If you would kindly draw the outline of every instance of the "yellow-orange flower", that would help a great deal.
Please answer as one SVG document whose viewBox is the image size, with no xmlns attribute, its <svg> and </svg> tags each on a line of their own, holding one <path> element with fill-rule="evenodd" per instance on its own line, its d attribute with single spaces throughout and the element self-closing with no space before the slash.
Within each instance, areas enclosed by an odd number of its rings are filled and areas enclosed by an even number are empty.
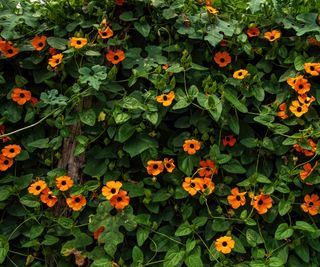
<svg viewBox="0 0 320 267">
<path fill-rule="evenodd" d="M 122 183 L 118 181 L 108 181 L 105 186 L 102 187 L 102 195 L 106 197 L 109 201 L 113 196 L 118 194 L 121 187 L 122 187 Z"/>
<path fill-rule="evenodd" d="M 121 210 L 128 206 L 130 201 L 130 197 L 128 196 L 126 191 L 122 190 L 121 190 L 117 193 L 119 194 L 114 195 L 110 200 L 110 204 L 116 208 L 117 210 Z"/>
<path fill-rule="evenodd" d="M 185 140 L 183 146 L 184 151 L 188 153 L 189 155 L 193 155 L 194 154 L 199 150 L 200 150 L 201 146 L 201 144 L 198 140 L 192 139 L 188 140 Z"/>
<path fill-rule="evenodd" d="M 169 173 L 172 173 L 175 168 L 174 159 L 170 159 L 166 158 L 164 160 L 164 166 Z"/>
<path fill-rule="evenodd" d="M 309 74 L 313 76 L 318 76 L 320 72 L 320 63 L 305 63 L 304 66 L 304 70 Z"/>
<path fill-rule="evenodd" d="M 287 112 L 286 111 L 287 107 L 286 103 L 281 103 L 283 104 L 280 104 L 278 108 L 279 108 L 279 111 L 277 112 L 277 116 L 281 118 L 281 119 L 285 119 L 288 118 Z"/>
<path fill-rule="evenodd" d="M 66 191 L 73 186 L 73 181 L 71 177 L 67 176 L 60 176 L 55 179 L 55 181 L 57 188 L 61 191 Z"/>
<path fill-rule="evenodd" d="M 244 69 L 242 69 L 235 71 L 233 74 L 233 78 L 242 80 L 243 79 L 248 75 L 248 71 Z"/>
<path fill-rule="evenodd" d="M 191 196 L 193 196 L 197 194 L 197 192 L 202 191 L 203 188 L 201 182 L 200 184 L 199 180 L 193 179 L 190 177 L 186 177 L 182 185 L 183 189 L 188 192 Z"/>
<path fill-rule="evenodd" d="M 301 94 L 303 95 L 299 95 L 298 98 L 298 99 L 300 103 L 309 107 L 311 104 L 311 103 L 315 101 L 315 98 L 313 96 L 309 97 L 305 94 Z"/>
<path fill-rule="evenodd" d="M 207 11 L 212 15 L 218 14 L 219 12 L 219 11 L 211 6 L 206 6 Z"/>
<path fill-rule="evenodd" d="M 259 214 L 263 214 L 267 213 L 268 209 L 270 209 L 272 206 L 272 198 L 268 195 L 262 194 L 257 195 L 259 196 L 254 196 L 252 200 L 251 205 L 256 209 Z"/>
<path fill-rule="evenodd" d="M 196 184 L 200 184 L 201 186 L 201 192 L 207 192 L 208 195 L 212 193 L 215 187 L 214 183 L 212 182 L 211 178 L 206 177 L 204 178 L 195 178 L 194 180 Z"/>
<path fill-rule="evenodd" d="M 54 68 L 60 64 L 62 63 L 63 55 L 62 53 L 58 53 L 58 54 L 51 55 L 53 56 L 49 59 L 49 63 L 48 64 L 53 68 Z"/>
<path fill-rule="evenodd" d="M 163 172 L 164 168 L 163 162 L 162 161 L 158 161 L 150 160 L 147 163 L 147 171 L 149 175 L 157 176 L 158 175 L 162 172 Z"/>
<path fill-rule="evenodd" d="M 246 202 L 246 200 L 245 196 L 246 192 L 241 192 L 240 194 L 238 186 L 236 187 L 231 190 L 231 196 L 230 194 L 227 198 L 228 202 L 232 207 L 233 209 L 237 209 L 241 206 L 244 206 Z"/>
<path fill-rule="evenodd" d="M 99 36 L 103 39 L 107 39 L 113 36 L 113 32 L 111 28 L 109 26 L 103 29 L 98 29 Z"/>
<path fill-rule="evenodd" d="M 235 245 L 235 241 L 229 236 L 223 236 L 215 240 L 215 246 L 216 250 L 223 253 L 223 254 L 227 254 L 231 252 Z"/>
<path fill-rule="evenodd" d="M 265 32 L 264 34 L 264 38 L 265 38 L 271 42 L 273 42 L 280 38 L 281 36 L 281 32 L 277 30 L 273 30 L 270 32 Z"/>
<path fill-rule="evenodd" d="M 82 48 L 83 47 L 87 44 L 87 39 L 85 38 L 72 37 L 70 40 L 70 46 L 75 48 L 78 49 Z"/>
<path fill-rule="evenodd" d="M 35 196 L 40 194 L 46 187 L 47 189 L 47 185 L 45 181 L 41 180 L 37 181 L 31 184 L 28 188 L 28 192 L 31 194 L 35 195 Z"/>
<path fill-rule="evenodd" d="M 303 78 L 303 76 L 299 75 L 301 76 L 296 77 L 294 84 L 294 85 L 293 89 L 299 94 L 305 94 L 306 92 L 310 91 L 311 85 L 312 84 L 308 83 L 308 80 Z"/>
<path fill-rule="evenodd" d="M 158 96 L 156 96 L 156 99 L 158 103 L 162 103 L 163 106 L 170 106 L 175 97 L 175 95 L 174 91 L 171 91 L 167 94 L 162 94 Z"/>
<path fill-rule="evenodd" d="M 81 210 L 82 207 L 86 205 L 86 198 L 80 194 L 81 195 L 75 195 L 68 198 L 66 200 L 67 205 L 72 209 L 72 210 L 77 211 Z"/>
<path fill-rule="evenodd" d="M 308 112 L 308 106 L 306 105 L 300 104 L 298 100 L 295 100 L 294 102 L 293 100 L 289 108 L 292 113 L 297 117 L 301 117 L 304 114 Z"/>
<path fill-rule="evenodd" d="M 305 203 L 301 204 L 301 207 L 304 212 L 308 213 L 313 216 L 317 215 L 319 213 L 320 203 L 319 196 L 316 194 L 312 194 L 311 197 L 308 193 L 304 198 Z"/>
</svg>

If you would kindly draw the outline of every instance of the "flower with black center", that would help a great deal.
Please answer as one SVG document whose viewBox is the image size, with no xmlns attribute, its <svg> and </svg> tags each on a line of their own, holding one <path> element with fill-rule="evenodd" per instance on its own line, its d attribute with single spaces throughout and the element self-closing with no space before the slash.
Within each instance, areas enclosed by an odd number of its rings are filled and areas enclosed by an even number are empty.
<svg viewBox="0 0 320 267">
<path fill-rule="evenodd" d="M 233 74 L 233 78 L 237 79 L 242 80 L 248 75 L 248 71 L 244 69 L 242 69 L 235 71 Z"/>
<path fill-rule="evenodd" d="M 40 200 L 44 203 L 49 207 L 51 208 L 52 207 L 57 203 L 58 199 L 57 197 L 53 195 L 53 194 L 49 189 L 48 187 L 43 190 L 42 191 L 40 196 Z"/>
<path fill-rule="evenodd" d="M 86 45 L 87 43 L 87 39 L 85 38 L 72 37 L 70 40 L 70 46 L 76 48 L 76 49 L 80 49 Z"/>
<path fill-rule="evenodd" d="M 248 27 L 246 34 L 247 32 L 248 37 L 252 38 L 254 37 L 258 37 L 260 35 L 260 31 L 258 27 L 250 27 L 249 29 Z"/>
<path fill-rule="evenodd" d="M 280 38 L 281 36 L 281 32 L 277 30 L 273 30 L 269 32 L 265 32 L 264 35 L 264 39 L 265 37 L 268 41 L 273 42 Z"/>
<path fill-rule="evenodd" d="M 315 101 L 315 100 L 314 96 L 309 97 L 305 94 L 301 94 L 303 95 L 299 95 L 298 98 L 298 99 L 300 103 L 309 107 L 311 104 L 311 103 Z"/>
<path fill-rule="evenodd" d="M 304 66 L 304 70 L 309 74 L 313 76 L 318 76 L 320 72 L 320 63 L 305 63 Z"/>
<path fill-rule="evenodd" d="M 216 174 L 218 171 L 218 169 L 213 161 L 209 159 L 205 160 L 201 160 L 200 163 L 200 169 L 199 167 L 198 172 L 199 176 L 204 177 L 211 177 L 212 174 Z"/>
<path fill-rule="evenodd" d="M 304 77 L 300 75 L 301 76 L 296 77 L 294 84 L 294 85 L 293 89 L 299 94 L 304 94 L 311 90 L 311 85 L 308 81 L 308 80 L 304 78 Z"/>
<path fill-rule="evenodd" d="M 200 182 L 199 177 L 196 181 L 196 179 L 197 178 L 193 179 L 190 177 L 186 177 L 182 185 L 183 189 L 188 192 L 191 196 L 193 196 L 197 194 L 197 192 L 201 192 L 203 188 L 201 183 Z"/>
<path fill-rule="evenodd" d="M 44 49 L 46 45 L 46 41 L 47 37 L 43 35 L 37 35 L 39 36 L 35 36 L 31 41 L 31 43 L 35 50 L 40 51 Z"/>
<path fill-rule="evenodd" d="M 165 158 L 163 164 L 164 162 L 164 166 L 167 171 L 167 172 L 172 173 L 175 168 L 174 159 L 171 159 Z"/>
<path fill-rule="evenodd" d="M 106 27 L 102 29 L 98 29 L 98 33 L 100 37 L 101 38 L 103 39 L 107 39 L 113 36 L 113 33 L 112 29 L 108 26 L 109 27 Z"/>
<path fill-rule="evenodd" d="M 1 150 L 3 155 L 8 158 L 14 158 L 21 153 L 21 147 L 18 145 L 12 144 L 14 145 L 8 145 L 6 146 Z"/>
<path fill-rule="evenodd" d="M 304 114 L 308 112 L 308 106 L 306 105 L 300 104 L 298 100 L 293 100 L 289 108 L 292 113 L 297 117 L 301 117 Z"/>
<path fill-rule="evenodd" d="M 229 136 L 225 136 L 222 141 L 224 147 L 225 145 L 225 147 L 228 146 L 233 147 L 234 146 L 236 142 L 236 138 L 232 135 L 227 135 Z"/>
<path fill-rule="evenodd" d="M 73 181 L 71 177 L 67 176 L 59 176 L 61 177 L 57 177 L 55 180 L 56 187 L 61 191 L 66 191 L 72 187 L 73 185 Z"/>
<path fill-rule="evenodd" d="M 201 144 L 198 140 L 192 139 L 188 140 L 185 140 L 183 146 L 184 151 L 188 153 L 189 155 L 193 155 L 194 154 L 199 150 L 200 150 L 201 146 Z"/>
<path fill-rule="evenodd" d="M 5 171 L 10 168 L 13 164 L 13 159 L 3 156 L 5 155 L 0 154 L 0 171 Z"/>
<path fill-rule="evenodd" d="M 297 79 L 302 78 L 304 77 L 301 75 L 300 75 L 296 77 L 289 77 L 287 80 L 288 85 L 290 85 L 294 90 L 295 83 Z"/>
<path fill-rule="evenodd" d="M 108 181 L 105 186 L 102 187 L 102 195 L 106 197 L 109 201 L 114 195 L 118 194 L 119 191 L 122 186 L 122 183 L 118 181 Z"/>
<path fill-rule="evenodd" d="M 231 252 L 235 245 L 235 241 L 229 236 L 223 236 L 215 240 L 215 246 L 216 250 L 224 254 L 227 254 Z"/>
<path fill-rule="evenodd" d="M 35 195 L 35 196 L 40 194 L 46 187 L 47 189 L 47 185 L 46 182 L 42 180 L 39 180 L 31 184 L 28 188 L 28 192 L 31 194 Z"/>
<path fill-rule="evenodd" d="M 115 51 L 109 50 L 107 54 L 106 55 L 106 59 L 110 62 L 115 65 L 119 63 L 125 59 L 125 53 L 121 50 L 119 49 Z"/>
<path fill-rule="evenodd" d="M 209 14 L 214 15 L 218 14 L 219 12 L 219 11 L 211 6 L 206 6 L 206 8 Z"/>
<path fill-rule="evenodd" d="M 163 162 L 162 161 L 158 161 L 150 160 L 147 162 L 147 171 L 149 175 L 157 176 L 158 175 L 163 172 L 164 168 Z"/>
<path fill-rule="evenodd" d="M 62 53 L 60 53 L 56 54 L 52 55 L 52 56 L 49 60 L 48 64 L 53 68 L 54 68 L 60 64 L 62 63 L 63 55 Z"/>
<path fill-rule="evenodd" d="M 119 194 L 114 195 L 110 200 L 110 204 L 116 208 L 117 210 L 121 210 L 128 206 L 130 201 L 130 197 L 128 196 L 126 191 L 122 190 L 121 190 L 117 193 Z"/>
<path fill-rule="evenodd" d="M 204 178 L 196 178 L 194 179 L 195 183 L 199 183 L 200 184 L 202 188 L 201 187 L 201 192 L 206 193 L 207 195 L 211 194 L 214 190 L 215 186 L 215 184 L 213 183 L 211 178 L 206 177 Z"/>
<path fill-rule="evenodd" d="M 72 209 L 72 210 L 77 211 L 81 210 L 82 207 L 86 205 L 86 198 L 80 194 L 79 195 L 75 195 L 68 198 L 66 200 L 67 205 Z"/>
<path fill-rule="evenodd" d="M 170 106 L 175 97 L 175 95 L 174 91 L 171 91 L 167 94 L 162 94 L 158 96 L 156 96 L 156 99 L 158 103 L 162 103 L 163 106 Z"/>
<path fill-rule="evenodd" d="M 217 52 L 214 57 L 214 60 L 218 66 L 222 68 L 227 66 L 227 65 L 231 63 L 231 58 L 228 52 Z"/>
<path fill-rule="evenodd" d="M 10 58 L 13 57 L 19 53 L 19 49 L 15 47 L 14 46 L 11 42 L 7 42 L 3 41 L 0 44 L 0 50 L 2 53 L 6 58 Z"/>
<path fill-rule="evenodd" d="M 228 202 L 232 207 L 233 209 L 237 209 L 241 206 L 244 206 L 246 202 L 246 200 L 245 196 L 246 192 L 239 192 L 239 188 L 237 187 L 236 187 L 231 190 L 231 196 L 230 194 L 227 198 Z"/>
<path fill-rule="evenodd" d="M 280 104 L 278 108 L 280 110 L 277 112 L 277 116 L 282 119 L 287 119 L 288 117 L 287 113 L 286 111 L 287 107 L 286 103 L 281 103 L 283 104 Z"/>
<path fill-rule="evenodd" d="M 267 213 L 268 209 L 270 209 L 272 206 L 272 198 L 268 195 L 266 195 L 262 193 L 258 195 L 253 197 L 251 204 L 257 211 L 260 215 Z"/>
<path fill-rule="evenodd" d="M 304 198 L 305 203 L 304 203 L 300 205 L 303 211 L 310 214 L 312 216 L 318 215 L 320 207 L 320 203 L 319 196 L 316 194 L 312 194 L 311 197 L 308 193 Z"/>
<path fill-rule="evenodd" d="M 15 102 L 20 105 L 24 105 L 26 102 L 30 101 L 32 96 L 30 91 L 19 88 L 14 88 L 11 94 L 11 99 Z"/>
</svg>

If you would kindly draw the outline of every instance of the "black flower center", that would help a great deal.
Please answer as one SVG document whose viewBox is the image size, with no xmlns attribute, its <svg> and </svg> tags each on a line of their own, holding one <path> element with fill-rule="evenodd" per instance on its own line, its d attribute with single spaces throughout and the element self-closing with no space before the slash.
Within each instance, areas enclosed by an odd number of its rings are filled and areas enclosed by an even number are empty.
<svg viewBox="0 0 320 267">
<path fill-rule="evenodd" d="M 43 42 L 39 42 L 38 45 L 39 47 L 43 47 L 44 43 L 43 45 Z"/>
<path fill-rule="evenodd" d="M 227 242 L 225 240 L 223 243 L 222 241 L 222 246 L 226 247 L 227 246 Z"/>
<path fill-rule="evenodd" d="M 75 42 L 79 45 L 80 45 L 83 43 L 79 40 Z"/>
<path fill-rule="evenodd" d="M 10 164 L 9 163 L 9 160 L 4 160 L 3 164 L 6 165 Z"/>
<path fill-rule="evenodd" d="M 228 135 L 225 139 L 226 141 L 230 141 L 230 137 Z"/>
<path fill-rule="evenodd" d="M 103 32 L 102 35 L 103 36 L 107 36 L 107 32 Z"/>
<path fill-rule="evenodd" d="M 167 168 L 171 168 L 171 164 L 169 163 L 167 163 L 166 166 Z"/>
<path fill-rule="evenodd" d="M 14 153 L 15 151 L 12 147 L 9 151 L 10 153 Z"/>
<path fill-rule="evenodd" d="M 158 169 L 158 164 L 154 164 L 153 167 L 153 169 Z"/>
<path fill-rule="evenodd" d="M 314 66 L 310 66 L 310 70 L 313 71 L 315 70 Z"/>
<path fill-rule="evenodd" d="M 263 204 L 263 200 L 260 199 L 258 202 L 258 205 L 262 205 Z"/>
<path fill-rule="evenodd" d="M 25 96 L 25 94 L 24 93 L 20 93 L 19 97 L 20 95 L 20 98 L 24 98 Z"/>
<path fill-rule="evenodd" d="M 50 195 L 48 195 L 48 199 L 52 199 L 54 198 Z"/>
<path fill-rule="evenodd" d="M 226 59 L 222 58 L 220 60 L 221 63 L 225 62 L 225 60 Z"/>
<path fill-rule="evenodd" d="M 111 191 L 112 194 L 115 194 L 116 193 L 116 189 L 114 188 L 112 188 Z"/>
<path fill-rule="evenodd" d="M 117 56 L 116 54 L 114 57 L 114 60 L 118 60 L 119 58 L 118 54 Z"/>
<path fill-rule="evenodd" d="M 79 203 L 81 199 L 79 198 L 81 197 L 76 197 L 75 200 L 76 203 Z"/>
<path fill-rule="evenodd" d="M 272 40 L 276 37 L 273 36 L 271 36 L 270 39 Z"/>
<path fill-rule="evenodd" d="M 190 148 L 194 148 L 194 144 L 190 144 Z"/>
<path fill-rule="evenodd" d="M 38 185 L 37 187 L 36 185 L 36 190 L 40 190 L 41 188 L 42 187 Z"/>
<path fill-rule="evenodd" d="M 203 184 L 203 188 L 206 189 L 207 187 L 207 185 L 205 184 Z"/>
<path fill-rule="evenodd" d="M 241 72 L 239 72 L 238 75 L 241 76 L 244 74 Z"/>
<path fill-rule="evenodd" d="M 237 195 L 236 198 L 237 201 L 240 201 L 241 199 L 239 195 Z"/>
<path fill-rule="evenodd" d="M 167 96 L 163 96 L 163 100 L 165 101 L 169 98 Z"/>
<path fill-rule="evenodd" d="M 67 184 L 66 181 L 62 181 L 61 184 L 62 186 L 63 184 L 63 186 Z"/>
<path fill-rule="evenodd" d="M 301 83 L 298 87 L 300 88 L 298 89 L 303 89 L 304 87 L 303 83 L 302 85 Z"/>
<path fill-rule="evenodd" d="M 207 171 L 211 171 L 211 168 L 210 167 L 206 167 L 205 170 Z"/>
<path fill-rule="evenodd" d="M 57 60 L 54 62 L 58 64 L 60 62 L 59 59 L 55 59 Z"/>
<path fill-rule="evenodd" d="M 193 189 L 195 187 L 195 183 L 192 182 L 190 185 Z"/>
<path fill-rule="evenodd" d="M 11 53 L 12 55 L 13 51 L 12 49 L 8 49 L 7 51 L 10 55 Z"/>
<path fill-rule="evenodd" d="M 309 206 L 313 206 L 315 204 L 313 202 L 309 202 Z"/>
<path fill-rule="evenodd" d="M 297 109 L 298 112 L 301 112 L 302 110 L 301 106 L 300 108 L 299 106 Z"/>
<path fill-rule="evenodd" d="M 117 197 L 117 202 L 121 202 L 122 201 L 122 197 Z"/>
</svg>

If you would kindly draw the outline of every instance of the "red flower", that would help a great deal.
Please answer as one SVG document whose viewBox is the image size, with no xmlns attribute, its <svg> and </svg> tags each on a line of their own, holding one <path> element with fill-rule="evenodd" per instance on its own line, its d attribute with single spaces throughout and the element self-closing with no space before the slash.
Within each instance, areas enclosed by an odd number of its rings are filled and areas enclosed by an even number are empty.
<svg viewBox="0 0 320 267">
<path fill-rule="evenodd" d="M 227 135 L 229 136 L 225 136 L 222 141 L 224 146 L 226 147 L 227 146 L 233 147 L 234 146 L 236 142 L 236 137 L 235 139 L 233 135 Z"/>
</svg>

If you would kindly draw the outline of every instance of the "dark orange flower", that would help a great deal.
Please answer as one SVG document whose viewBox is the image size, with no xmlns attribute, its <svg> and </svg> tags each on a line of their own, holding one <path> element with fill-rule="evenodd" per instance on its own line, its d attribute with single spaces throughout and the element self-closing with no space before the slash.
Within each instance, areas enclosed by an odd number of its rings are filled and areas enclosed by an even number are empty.
<svg viewBox="0 0 320 267">
<path fill-rule="evenodd" d="M 297 76 L 294 83 L 294 87 L 293 89 L 299 94 L 304 94 L 309 91 L 310 91 L 311 85 L 312 84 L 308 83 L 308 80 L 303 78 L 303 76 Z"/>
<path fill-rule="evenodd" d="M 231 252 L 235 245 L 235 241 L 229 236 L 223 236 L 215 240 L 215 246 L 216 250 L 223 253 L 223 254 L 227 254 Z"/>
<path fill-rule="evenodd" d="M 304 70 L 308 73 L 313 76 L 318 76 L 320 72 L 320 63 L 305 63 L 304 66 Z"/>
<path fill-rule="evenodd" d="M 175 168 L 174 159 L 170 159 L 170 160 L 167 158 L 165 158 L 164 161 L 164 166 L 169 173 L 172 173 Z"/>
<path fill-rule="evenodd" d="M 260 31 L 259 28 L 255 27 L 250 27 L 249 29 L 248 27 L 246 34 L 247 32 L 248 37 L 252 38 L 253 37 L 258 37 L 260 35 Z"/>
<path fill-rule="evenodd" d="M 111 28 L 109 27 L 110 26 L 106 27 L 102 29 L 98 29 L 99 36 L 103 39 L 107 39 L 113 36 L 113 32 Z"/>
<path fill-rule="evenodd" d="M 201 160 L 200 163 L 200 167 L 198 172 L 199 176 L 204 177 L 211 177 L 212 174 L 216 174 L 218 172 L 218 168 L 216 167 L 214 162 L 212 160 L 208 159 L 206 160 Z"/>
<path fill-rule="evenodd" d="M 268 39 L 271 42 L 275 41 L 281 37 L 281 32 L 277 30 L 273 30 L 270 32 L 265 32 L 264 34 L 264 38 Z"/>
<path fill-rule="evenodd" d="M 227 146 L 233 147 L 234 146 L 236 142 L 236 137 L 235 139 L 233 135 L 227 135 L 229 136 L 225 136 L 222 141 L 224 146 L 226 147 Z"/>
<path fill-rule="evenodd" d="M 320 46 L 320 40 L 319 42 L 316 38 L 312 37 L 309 37 L 308 40 L 307 40 L 310 45 L 316 46 Z"/>
<path fill-rule="evenodd" d="M 66 191 L 73 186 L 73 181 L 71 177 L 67 176 L 60 176 L 55 179 L 55 181 L 57 188 L 61 191 Z"/>
<path fill-rule="evenodd" d="M 208 195 L 212 193 L 215 187 L 214 183 L 212 182 L 211 178 L 206 177 L 204 178 L 195 178 L 194 181 L 196 184 L 200 184 L 201 186 L 201 192 L 205 193 L 209 194 Z"/>
<path fill-rule="evenodd" d="M 11 98 L 12 100 L 20 105 L 24 105 L 26 102 L 30 101 L 32 96 L 30 91 L 19 88 L 14 88 L 11 94 Z"/>
<path fill-rule="evenodd" d="M 147 171 L 149 175 L 157 176 L 158 175 L 162 172 L 163 172 L 164 168 L 163 162 L 162 161 L 158 161 L 150 160 L 147 163 Z"/>
<path fill-rule="evenodd" d="M 81 195 L 75 195 L 68 198 L 66 200 L 67 205 L 72 209 L 72 210 L 77 211 L 81 210 L 82 207 L 86 205 L 86 198 L 80 194 Z"/>
<path fill-rule="evenodd" d="M 301 204 L 301 207 L 304 212 L 308 213 L 313 216 L 317 215 L 319 213 L 320 203 L 319 196 L 316 194 L 312 194 L 311 197 L 308 193 L 304 198 L 305 203 Z"/>
<path fill-rule="evenodd" d="M 308 107 L 307 105 L 303 105 L 298 102 L 300 101 L 295 100 L 294 102 L 293 100 L 289 108 L 292 113 L 297 117 L 300 117 L 304 114 L 308 112 Z"/>
<path fill-rule="evenodd" d="M 1 42 L 0 46 L 0 50 L 2 53 L 6 58 L 10 58 L 18 54 L 19 53 L 19 49 L 15 47 L 14 46 L 11 42 Z"/>
<path fill-rule="evenodd" d="M 294 144 L 293 147 L 296 151 L 300 153 L 304 153 L 305 156 L 313 156 L 316 151 L 316 144 L 313 140 L 309 138 L 308 140 L 307 140 L 309 144 L 311 147 L 311 149 L 306 149 L 302 148 L 299 144 Z"/>
<path fill-rule="evenodd" d="M 108 181 L 105 186 L 102 187 L 102 195 L 106 197 L 109 201 L 114 195 L 117 195 L 119 191 L 122 186 L 122 183 L 118 181 Z"/>
<path fill-rule="evenodd" d="M 228 41 L 223 39 L 223 40 L 220 41 L 219 44 L 221 47 L 228 47 L 229 44 Z"/>
<path fill-rule="evenodd" d="M 105 227 L 103 226 L 101 226 L 94 232 L 93 237 L 94 235 L 94 239 L 98 240 L 98 239 L 100 235 L 105 229 Z"/>
<path fill-rule="evenodd" d="M 125 3 L 125 0 L 116 0 L 116 5 L 121 6 Z"/>
<path fill-rule="evenodd" d="M 232 207 L 233 209 L 237 209 L 241 206 L 244 206 L 246 202 L 246 200 L 245 196 L 246 192 L 241 192 L 240 194 L 238 186 L 236 187 L 231 190 L 231 196 L 230 194 L 227 198 L 228 202 Z"/>
<path fill-rule="evenodd" d="M 156 95 L 156 99 L 158 103 L 162 103 L 163 106 L 170 106 L 175 97 L 175 95 L 174 91 L 170 91 L 168 94 L 164 94 L 157 96 Z"/>
<path fill-rule="evenodd" d="M 233 78 L 237 79 L 242 80 L 248 75 L 248 71 L 244 69 L 240 69 L 240 70 L 234 72 L 233 74 Z"/>
<path fill-rule="evenodd" d="M 304 78 L 302 77 L 304 76 L 300 75 L 296 77 L 290 77 L 287 79 L 287 83 L 294 89 L 296 80 L 299 79 Z"/>
<path fill-rule="evenodd" d="M 36 105 L 39 101 L 36 97 L 31 97 L 30 101 L 32 105 Z"/>
<path fill-rule="evenodd" d="M 8 145 L 6 146 L 1 150 L 3 155 L 8 158 L 14 158 L 21 153 L 21 147 L 18 145 Z"/>
<path fill-rule="evenodd" d="M 46 182 L 42 180 L 39 180 L 31 184 L 28 188 L 28 192 L 31 194 L 35 195 L 35 196 L 40 194 L 43 190 L 47 188 L 47 186 Z"/>
<path fill-rule="evenodd" d="M 312 165 L 310 163 L 306 163 L 305 165 L 304 163 L 303 170 L 300 171 L 300 177 L 303 182 L 313 171 L 317 164 L 317 162 L 313 168 Z"/>
<path fill-rule="evenodd" d="M 47 37 L 43 35 L 39 35 L 39 36 L 34 37 L 31 41 L 32 46 L 36 49 L 34 50 L 40 51 L 44 49 L 46 44 L 46 41 Z"/>
<path fill-rule="evenodd" d="M 8 136 L 4 136 L 0 138 L 0 141 L 1 139 L 3 143 L 5 143 L 11 140 L 12 139 Z M 4 135 L 5 133 L 5 127 L 4 125 L 0 125 L 0 135 Z"/>
<path fill-rule="evenodd" d="M 311 103 L 315 101 L 315 98 L 313 96 L 309 97 L 305 94 L 301 94 L 303 95 L 299 95 L 298 98 L 298 99 L 300 103 L 309 107 L 311 104 Z"/>
<path fill-rule="evenodd" d="M 272 206 L 272 199 L 269 195 L 261 194 L 257 196 L 254 196 L 251 203 L 255 209 L 256 209 L 259 214 L 263 214 L 267 213 L 268 209 L 270 209 Z"/>
<path fill-rule="evenodd" d="M 52 55 L 52 56 L 49 60 L 48 64 L 53 68 L 54 68 L 60 64 L 62 63 L 63 55 L 62 53 L 58 53 L 60 54 L 56 54 Z"/>
<path fill-rule="evenodd" d="M 115 65 L 124 60 L 125 59 L 125 55 L 123 51 L 118 49 L 118 50 L 115 51 L 115 52 L 111 50 L 110 49 L 106 55 L 106 59 L 111 62 L 111 63 Z"/>
<path fill-rule="evenodd" d="M 55 48 L 51 47 L 49 49 L 49 54 L 52 56 L 57 54 L 57 50 Z"/>
<path fill-rule="evenodd" d="M 188 192 L 191 196 L 193 196 L 197 194 L 197 192 L 202 191 L 203 188 L 201 182 L 200 184 L 199 180 L 193 179 L 190 177 L 186 177 L 182 185 L 183 189 Z"/>
<path fill-rule="evenodd" d="M 283 104 L 280 104 L 278 108 L 279 108 L 279 111 L 277 112 L 277 116 L 281 118 L 281 119 L 285 119 L 288 118 L 287 112 L 286 111 L 287 107 L 286 103 L 281 103 Z"/>
<path fill-rule="evenodd" d="M 75 48 L 78 49 L 82 48 L 83 47 L 87 44 L 87 39 L 85 38 L 72 37 L 70 40 L 70 46 Z"/>
<path fill-rule="evenodd" d="M 5 171 L 10 168 L 13 164 L 13 159 L 8 158 L 1 154 L 0 155 L 0 171 Z"/>
<path fill-rule="evenodd" d="M 127 197 L 127 192 L 123 190 L 120 190 L 117 195 L 114 195 L 110 200 L 110 204 L 116 208 L 116 209 L 121 210 L 128 206 L 130 201 L 130 197 L 128 195 Z"/>
<path fill-rule="evenodd" d="M 188 153 L 189 155 L 193 155 L 194 154 L 199 150 L 200 150 L 201 146 L 201 144 L 198 140 L 192 139 L 188 140 L 185 140 L 183 146 L 184 151 Z"/>
<path fill-rule="evenodd" d="M 48 189 L 50 188 L 45 188 L 41 193 L 40 198 L 43 203 L 47 204 L 47 206 L 51 208 L 52 207 L 57 203 L 58 199 L 57 197 L 53 195 L 53 193 Z"/>
<path fill-rule="evenodd" d="M 231 63 L 231 58 L 228 52 L 217 52 L 214 57 L 214 61 L 218 64 L 218 66 L 222 68 L 227 66 L 227 65 Z"/>
</svg>

